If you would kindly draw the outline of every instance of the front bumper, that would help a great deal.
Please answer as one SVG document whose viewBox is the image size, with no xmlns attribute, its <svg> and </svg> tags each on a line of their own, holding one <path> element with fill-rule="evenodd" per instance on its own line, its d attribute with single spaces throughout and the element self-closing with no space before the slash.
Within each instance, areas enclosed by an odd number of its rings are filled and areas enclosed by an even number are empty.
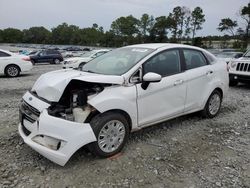
<svg viewBox="0 0 250 188">
<path fill-rule="evenodd" d="M 66 120 L 49 115 L 46 108 L 41 111 L 41 112 L 37 120 L 33 122 L 25 119 L 24 114 L 20 110 L 20 119 L 21 121 L 18 128 L 20 136 L 23 138 L 24 142 L 36 151 L 45 157 L 54 162 L 62 166 L 64 166 L 69 159 L 78 149 L 87 144 L 96 141 L 95 135 L 90 125 L 86 123 L 79 123 Z M 40 136 L 49 137 L 59 141 L 61 143 L 57 149 L 52 149 L 49 142 L 44 144 L 36 142 L 34 138 L 38 137 L 36 136 Z M 23 100 L 30 94 L 27 92 L 23 98 Z M 25 101 L 27 103 L 30 101 Z"/>
<path fill-rule="evenodd" d="M 229 73 L 229 77 L 230 81 L 237 81 L 245 83 L 250 83 L 250 75 L 245 75 L 237 74 Z"/>
</svg>

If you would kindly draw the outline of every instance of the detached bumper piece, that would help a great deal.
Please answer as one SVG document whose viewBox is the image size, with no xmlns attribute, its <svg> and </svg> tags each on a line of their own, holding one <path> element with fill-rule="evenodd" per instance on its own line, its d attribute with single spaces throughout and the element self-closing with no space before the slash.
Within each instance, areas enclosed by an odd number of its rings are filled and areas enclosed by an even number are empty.
<svg viewBox="0 0 250 188">
<path fill-rule="evenodd" d="M 49 105 L 37 98 L 32 95 L 31 93 L 27 92 L 24 96 L 20 108 L 20 123 L 18 129 L 21 136 L 26 144 L 45 157 L 54 162 L 62 166 L 64 166 L 69 159 L 77 150 L 83 146 L 92 142 L 96 141 L 95 135 L 91 127 L 88 123 L 79 123 L 63 119 L 49 115 L 47 109 L 44 107 L 48 107 Z M 41 108 L 43 107 L 43 111 Z"/>
<path fill-rule="evenodd" d="M 38 120 L 32 124 L 30 124 L 26 120 L 19 124 L 19 132 L 25 143 L 42 155 L 47 158 L 56 163 L 62 166 L 64 166 L 69 159 L 78 149 L 87 144 L 96 141 L 96 138 L 90 125 L 89 124 L 79 123 L 69 121 L 58 118 L 48 115 L 47 110 L 44 110 L 41 114 Z M 32 126 L 32 132 L 28 127 Z"/>
</svg>

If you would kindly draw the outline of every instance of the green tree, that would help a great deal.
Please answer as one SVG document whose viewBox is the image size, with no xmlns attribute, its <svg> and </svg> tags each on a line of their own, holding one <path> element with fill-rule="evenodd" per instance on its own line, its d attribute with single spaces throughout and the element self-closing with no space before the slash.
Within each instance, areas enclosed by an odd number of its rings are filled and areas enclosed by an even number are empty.
<svg viewBox="0 0 250 188">
<path fill-rule="evenodd" d="M 138 33 L 138 28 L 139 20 L 134 17 L 131 15 L 130 15 L 126 17 L 121 17 L 112 22 L 111 26 L 111 30 L 117 35 L 126 36 L 133 36 L 133 35 Z"/>
<path fill-rule="evenodd" d="M 30 43 L 43 44 L 50 43 L 51 41 L 51 32 L 45 28 L 43 27 L 32 27 L 27 30 L 23 30 L 23 42 Z"/>
<path fill-rule="evenodd" d="M 18 43 L 22 42 L 23 36 L 23 32 L 18 29 L 12 28 L 6 28 L 8 29 L 4 29 L 2 32 L 2 34 L 3 42 L 14 43 Z"/>
<path fill-rule="evenodd" d="M 135 37 L 138 35 L 139 31 L 138 26 L 140 21 L 131 15 L 130 15 L 126 17 L 121 17 L 112 22 L 111 26 L 111 30 L 110 31 L 118 37 L 123 41 L 123 43 L 122 45 L 132 44 L 135 43 Z"/>
<path fill-rule="evenodd" d="M 80 39 L 81 43 L 79 44 L 85 45 L 98 46 L 102 43 L 104 35 L 104 34 L 102 30 L 104 29 L 100 29 L 97 24 L 96 27 L 89 28 L 85 28 L 81 29 L 79 35 L 80 35 Z"/>
<path fill-rule="evenodd" d="M 217 29 L 222 32 L 225 31 L 226 31 L 233 36 L 235 35 L 234 31 L 234 27 L 235 28 L 238 26 L 237 21 L 234 21 L 229 18 L 225 18 L 220 20 L 222 21 L 219 23 L 219 27 Z"/>
<path fill-rule="evenodd" d="M 182 7 L 178 6 L 174 8 L 172 13 L 169 14 L 169 18 L 171 19 L 172 26 L 171 30 L 173 35 L 171 40 L 177 42 L 177 40 L 181 40 L 183 36 L 188 36 L 190 33 L 190 26 L 191 14 L 190 9 L 184 6 Z"/>
<path fill-rule="evenodd" d="M 171 27 L 172 23 L 171 22 L 171 18 L 164 16 L 160 16 L 155 19 L 155 23 L 152 29 L 150 35 L 152 43 L 153 42 L 166 42 L 168 38 L 167 36 L 168 32 L 168 31 Z"/>
<path fill-rule="evenodd" d="M 245 36 L 245 47 L 247 47 L 247 45 L 250 41 L 249 39 L 250 37 L 249 37 L 250 21 L 250 3 L 248 3 L 248 5 L 243 7 L 240 11 L 240 14 L 242 18 L 245 22 L 246 23 Z"/>
<path fill-rule="evenodd" d="M 3 36 L 3 31 L 1 29 L 0 31 L 0 43 L 3 42 L 3 37 L 2 34 Z"/>
<path fill-rule="evenodd" d="M 143 14 L 141 18 L 140 17 L 139 26 L 139 33 L 141 36 L 142 40 L 140 41 L 145 42 L 146 42 L 147 39 L 154 25 L 154 17 L 152 16 L 147 15 L 149 14 Z"/>
<path fill-rule="evenodd" d="M 197 30 L 201 30 L 202 29 L 202 25 L 205 21 L 205 15 L 203 14 L 203 10 L 199 7 L 197 7 L 192 11 L 191 16 L 191 21 L 190 25 L 191 23 L 192 38 L 193 44 L 194 42 L 194 38 L 196 34 Z"/>
<path fill-rule="evenodd" d="M 55 44 L 78 44 L 80 43 L 79 30 L 80 30 L 78 26 L 73 25 L 69 25 L 66 23 L 61 23 L 63 24 L 56 26 L 58 27 L 52 28 L 52 39 Z"/>
</svg>

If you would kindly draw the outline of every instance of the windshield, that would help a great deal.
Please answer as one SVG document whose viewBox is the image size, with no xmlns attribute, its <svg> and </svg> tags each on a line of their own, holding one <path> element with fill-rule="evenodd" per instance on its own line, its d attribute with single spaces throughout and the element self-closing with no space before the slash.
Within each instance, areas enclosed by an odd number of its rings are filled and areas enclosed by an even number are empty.
<svg viewBox="0 0 250 188">
<path fill-rule="evenodd" d="M 125 73 L 129 70 L 135 65 L 143 58 L 149 54 L 153 51 L 153 49 L 143 48 L 129 47 L 125 47 L 127 48 L 119 48 L 103 55 L 96 58 L 83 66 L 82 71 L 91 72 L 100 74 L 111 75 L 121 75 Z"/>
<path fill-rule="evenodd" d="M 250 50 L 248 51 L 244 54 L 244 57 L 250 57 Z"/>
</svg>

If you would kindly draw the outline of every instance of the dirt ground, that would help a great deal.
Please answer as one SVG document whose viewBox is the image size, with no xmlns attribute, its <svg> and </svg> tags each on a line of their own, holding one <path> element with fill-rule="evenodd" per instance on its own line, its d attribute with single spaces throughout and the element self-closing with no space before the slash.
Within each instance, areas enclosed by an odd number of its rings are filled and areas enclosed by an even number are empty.
<svg viewBox="0 0 250 188">
<path fill-rule="evenodd" d="M 120 156 L 113 159 L 102 159 L 93 156 L 83 149 L 77 152 L 64 167 L 56 165 L 40 155 L 24 144 L 17 131 L 18 117 L 18 105 L 23 94 L 30 89 L 35 81 L 42 73 L 61 68 L 60 65 L 36 65 L 31 72 L 16 78 L 7 78 L 3 76 L 0 77 L 0 187 L 97 187 L 153 187 L 157 188 L 164 187 L 185 187 L 189 188 L 204 187 L 250 187 L 250 86 L 240 85 L 236 87 L 230 88 L 229 93 L 222 105 L 221 113 L 215 119 L 202 119 L 198 114 L 194 114 L 178 118 L 131 134 L 129 141 Z"/>
</svg>

